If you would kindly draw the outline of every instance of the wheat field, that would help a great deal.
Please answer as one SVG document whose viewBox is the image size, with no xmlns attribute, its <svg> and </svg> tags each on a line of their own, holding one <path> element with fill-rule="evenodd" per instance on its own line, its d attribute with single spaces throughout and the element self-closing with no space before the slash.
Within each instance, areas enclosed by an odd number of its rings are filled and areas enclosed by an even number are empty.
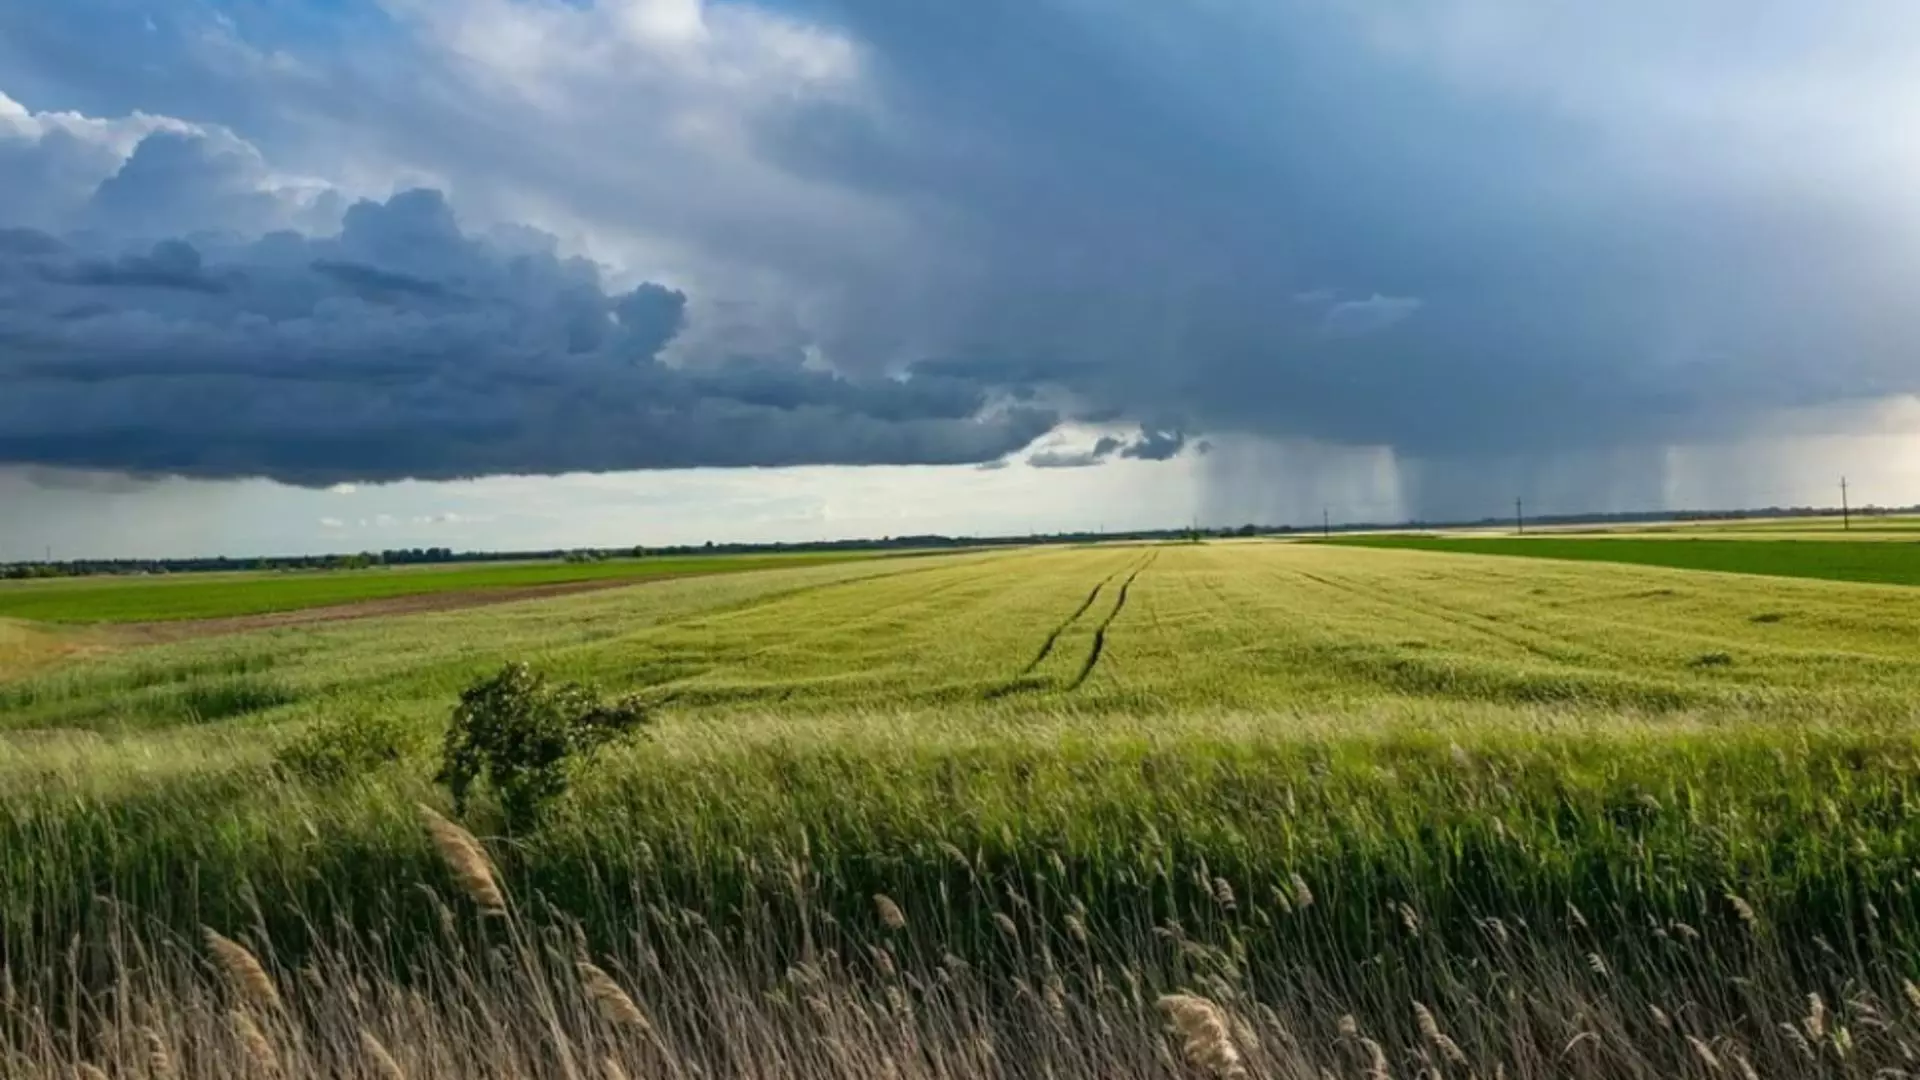
<svg viewBox="0 0 1920 1080">
<path fill-rule="evenodd" d="M 0 681 L 0 1071 L 10 1076 L 926 1076 L 1883 1076 L 1914 1068 L 1920 1025 L 1906 980 L 1915 972 L 1920 607 L 1898 586 L 1505 557 L 1252 541 L 1011 551 L 812 566 L 678 580 L 551 600 L 50 655 Z M 451 805 L 433 777 L 440 733 L 462 687 L 512 659 L 646 703 L 651 723 L 592 758 L 537 829 L 510 828 L 483 798 L 446 830 Z"/>
</svg>

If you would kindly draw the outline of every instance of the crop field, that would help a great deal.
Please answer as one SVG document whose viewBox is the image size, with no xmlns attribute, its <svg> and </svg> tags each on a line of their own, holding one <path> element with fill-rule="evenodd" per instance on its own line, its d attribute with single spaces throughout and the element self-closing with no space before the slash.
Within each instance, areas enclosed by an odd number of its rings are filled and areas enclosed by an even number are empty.
<svg viewBox="0 0 1920 1080">
<path fill-rule="evenodd" d="M 1703 537 L 1686 532 L 1665 537 L 1627 536 L 1482 536 L 1372 535 L 1342 537 L 1320 542 L 1378 549 L 1447 552 L 1622 563 L 1735 573 L 1910 585 L 1920 584 L 1920 543 L 1861 540 L 1769 538 L 1765 540 Z"/>
<path fill-rule="evenodd" d="M 518 590 L 551 586 L 649 580 L 687 575 L 727 573 L 873 557 L 859 551 L 766 555 L 660 556 L 587 562 L 523 562 L 475 565 L 425 566 L 329 571 L 203 573 L 166 576 L 84 577 L 0 582 L 0 618 L 68 623 L 125 623 L 234 617 L 416 596 Z"/>
<path fill-rule="evenodd" d="M 1920 1033 L 1920 767 L 1920 591 L 1847 573 L 1710 573 L 1640 560 L 1487 557 L 1473 545 L 1259 541 L 1057 548 L 792 565 L 482 607 L 92 647 L 0 671 L 0 970 L 0 1075 L 69 1076 L 83 1063 L 115 1076 L 862 1077 L 1876 1076 L 1907 1068 Z M 514 660 L 637 709 L 644 723 L 581 759 L 537 817 L 516 820 L 490 787 L 458 806 L 435 775 L 460 693 Z M 1839 542 L 1532 538 L 1472 543 L 1752 550 L 1784 566 L 1870 558 Z"/>
</svg>

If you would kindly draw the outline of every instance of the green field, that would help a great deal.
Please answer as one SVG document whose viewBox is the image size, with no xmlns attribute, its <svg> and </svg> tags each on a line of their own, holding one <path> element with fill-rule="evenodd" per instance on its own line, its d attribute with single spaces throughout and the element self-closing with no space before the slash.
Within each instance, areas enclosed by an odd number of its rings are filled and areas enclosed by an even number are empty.
<svg viewBox="0 0 1920 1080">
<path fill-rule="evenodd" d="M 164 959 L 138 968 L 137 997 L 191 1003 L 163 1034 L 176 1046 L 236 1046 L 220 1020 L 231 993 L 199 958 L 201 924 L 253 943 L 301 1017 L 273 1040 L 315 1071 L 371 1030 L 421 1075 L 563 1075 L 554 1046 L 622 1056 L 631 1075 L 1197 1076 L 1165 1053 L 1154 996 L 1183 990 L 1228 1009 L 1252 1076 L 1366 1076 L 1372 1038 L 1400 1076 L 1434 1063 L 1447 1076 L 1720 1076 L 1747 1060 L 1769 1075 L 1874 1076 L 1916 1033 L 1900 980 L 1920 971 L 1920 607 L 1902 586 L 1561 559 L 1493 558 L 1374 545 L 1253 542 L 1046 549 L 787 567 L 500 606 L 251 633 L 69 658 L 0 684 L 0 961 L 52 1015 L 110 972 L 128 937 Z M 514 659 L 648 703 L 654 723 L 592 760 L 540 825 L 511 833 L 484 798 L 464 818 L 486 840 L 515 912 L 503 921 L 475 917 L 421 828 L 416 803 L 449 809 L 433 778 L 440 731 L 461 688 Z M 39 1021 L 0 1026 L 0 1048 L 49 1076 L 82 1056 Z M 644 1038 L 574 976 L 578 956 L 594 955 L 653 1019 Z M 1858 556 L 1847 546 L 1781 543 L 1774 565 Z M 1412 1003 L 1432 1012 L 1471 1070 L 1436 1041 Z M 108 994 L 93 1022 L 134 1039 Z M 1692 552 L 1772 543 L 1645 540 Z M 100 942 L 92 967 L 66 962 L 75 942 Z"/>
<path fill-rule="evenodd" d="M 663 556 L 586 562 L 537 562 L 290 572 L 239 572 L 127 577 L 86 577 L 0 582 L 0 618 L 70 623 L 146 622 L 243 616 L 365 601 L 473 590 L 500 590 L 580 582 L 657 579 L 698 574 L 728 573 L 874 557 L 868 552 L 827 552 L 771 555 Z"/>
<path fill-rule="evenodd" d="M 1314 542 L 1380 549 L 1463 553 L 1619 563 L 1748 574 L 1907 585 L 1920 584 L 1920 544 L 1908 542 L 1774 539 L 1763 540 L 1702 538 L 1679 532 L 1660 538 L 1624 535 L 1602 537 L 1369 535 L 1343 537 Z"/>
</svg>

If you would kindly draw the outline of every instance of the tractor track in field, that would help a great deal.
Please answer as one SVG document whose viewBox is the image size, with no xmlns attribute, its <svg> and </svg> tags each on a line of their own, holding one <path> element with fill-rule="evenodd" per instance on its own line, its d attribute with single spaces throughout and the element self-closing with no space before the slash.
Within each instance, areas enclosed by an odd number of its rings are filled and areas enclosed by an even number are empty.
<svg viewBox="0 0 1920 1080">
<path fill-rule="evenodd" d="M 990 700 L 1041 688 L 1025 680 L 1052 654 L 1060 637 L 1081 619 L 1096 602 L 1107 586 L 1126 571 L 1124 567 L 1112 572 L 1095 584 L 1076 609 L 1047 634 L 1037 652 L 1010 680 L 986 691 L 984 698 Z"/>
<path fill-rule="evenodd" d="M 1017 677 L 1030 674 L 1049 657 L 1060 636 L 1083 616 L 1094 604 L 1102 591 L 1121 571 L 1115 571 L 1095 585 L 1075 611 L 1053 629 L 1046 637 L 1037 653 L 1020 671 Z"/>
<path fill-rule="evenodd" d="M 1119 587 L 1115 605 L 1096 628 L 1088 655 L 1073 681 L 1065 689 L 1070 692 L 1076 690 L 1088 680 L 1103 655 L 1108 629 L 1125 607 L 1130 587 L 1158 556 L 1158 552 L 1154 552 L 1132 571 Z"/>
</svg>

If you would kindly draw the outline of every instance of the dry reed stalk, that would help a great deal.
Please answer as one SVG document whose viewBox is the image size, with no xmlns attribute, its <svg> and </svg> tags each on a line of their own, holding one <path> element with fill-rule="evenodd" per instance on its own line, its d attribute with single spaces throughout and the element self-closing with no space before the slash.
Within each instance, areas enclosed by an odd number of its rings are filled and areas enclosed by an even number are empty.
<svg viewBox="0 0 1920 1080">
<path fill-rule="evenodd" d="M 279 1059 L 265 1035 L 256 1022 L 244 1010 L 230 1010 L 229 1017 L 238 1038 L 249 1059 L 260 1072 L 272 1077 L 281 1075 Z"/>
<path fill-rule="evenodd" d="M 108 1074 L 98 1067 L 88 1063 L 81 1063 L 75 1066 L 76 1080 L 109 1080 Z"/>
<path fill-rule="evenodd" d="M 1157 1005 L 1168 1017 L 1173 1027 L 1183 1040 L 1183 1051 L 1191 1064 L 1225 1080 L 1238 1080 L 1248 1075 L 1234 1042 L 1226 1017 L 1217 1005 L 1207 999 L 1192 995 L 1174 994 L 1158 998 Z"/>
<path fill-rule="evenodd" d="M 1750 930 L 1757 929 L 1759 920 L 1757 912 L 1748 901 L 1736 894 L 1728 891 L 1726 898 L 1740 919 Z"/>
<path fill-rule="evenodd" d="M 1315 898 L 1305 879 L 1298 872 L 1294 872 L 1289 875 L 1293 893 L 1293 902 L 1297 910 L 1305 910 L 1313 905 Z"/>
<path fill-rule="evenodd" d="M 1716 1073 L 1722 1071 L 1723 1066 L 1719 1058 L 1707 1043 L 1693 1035 L 1687 1035 L 1686 1039 L 1698 1058 L 1708 1070 Z"/>
<path fill-rule="evenodd" d="M 371 1064 L 373 1073 L 382 1080 L 407 1080 L 407 1074 L 384 1044 L 367 1029 L 363 1028 L 359 1031 L 359 1038 L 363 1054 Z"/>
<path fill-rule="evenodd" d="M 605 1018 L 618 1026 L 629 1028 L 639 1034 L 650 1035 L 654 1029 L 644 1013 L 627 993 L 608 973 L 590 961 L 580 959 L 576 966 L 588 995 Z"/>
<path fill-rule="evenodd" d="M 152 1080 L 176 1080 L 178 1073 L 174 1066 L 172 1058 L 164 1041 L 157 1031 L 144 1027 L 140 1031 L 147 1048 L 147 1067 Z"/>
<path fill-rule="evenodd" d="M 1065 926 L 1070 937 L 1077 943 L 1084 945 L 1088 943 L 1088 933 L 1084 921 L 1077 914 L 1069 913 L 1065 917 Z"/>
<path fill-rule="evenodd" d="M 1368 1080 L 1390 1080 L 1391 1075 L 1387 1056 L 1381 1044 L 1370 1038 L 1363 1038 L 1359 1040 L 1368 1057 L 1367 1076 Z"/>
<path fill-rule="evenodd" d="M 1429 1008 L 1419 1001 L 1412 1003 L 1417 1024 L 1424 1038 L 1439 1050 L 1451 1063 L 1465 1067 L 1468 1063 L 1467 1056 L 1459 1045 L 1441 1030 L 1434 1015 Z"/>
<path fill-rule="evenodd" d="M 1559 1057 L 1564 1059 L 1580 1046 L 1589 1041 L 1598 1044 L 1600 1039 L 1597 1033 L 1590 1031 L 1582 1031 L 1573 1036 L 1562 1048 Z"/>
<path fill-rule="evenodd" d="M 228 979 L 241 996 L 270 1011 L 279 1012 L 285 1009 L 282 1000 L 270 976 L 254 954 L 237 942 L 203 926 L 203 934 L 207 945 Z"/>
<path fill-rule="evenodd" d="M 1817 1043 L 1823 1040 L 1826 1030 L 1826 1007 L 1819 993 L 1810 993 L 1807 997 L 1809 1011 L 1804 1023 L 1807 1036 L 1812 1042 Z"/>
<path fill-rule="evenodd" d="M 1805 1036 L 1793 1023 L 1781 1022 L 1780 1028 L 1788 1040 L 1807 1061 L 1817 1061 L 1817 1055 Z"/>
<path fill-rule="evenodd" d="M 496 880 L 491 861 L 480 843 L 471 833 L 424 805 L 419 805 L 418 810 L 434 844 L 456 881 L 482 911 L 489 915 L 505 915 L 507 901 Z"/>
</svg>

